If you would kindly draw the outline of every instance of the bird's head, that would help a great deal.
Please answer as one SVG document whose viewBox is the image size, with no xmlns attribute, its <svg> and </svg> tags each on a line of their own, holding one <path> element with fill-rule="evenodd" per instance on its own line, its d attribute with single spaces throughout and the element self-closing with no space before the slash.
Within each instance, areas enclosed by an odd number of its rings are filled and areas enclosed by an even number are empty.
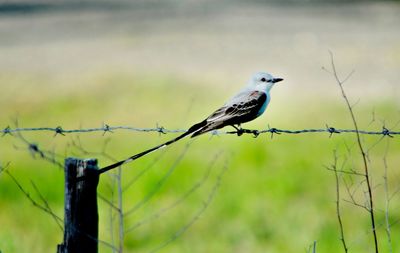
<svg viewBox="0 0 400 253">
<path fill-rule="evenodd" d="M 254 74 L 250 80 L 249 83 L 249 85 L 257 90 L 267 92 L 269 92 L 274 85 L 274 84 L 283 80 L 282 78 L 278 78 L 274 77 L 270 74 L 265 72 L 259 72 L 255 74 Z"/>
</svg>

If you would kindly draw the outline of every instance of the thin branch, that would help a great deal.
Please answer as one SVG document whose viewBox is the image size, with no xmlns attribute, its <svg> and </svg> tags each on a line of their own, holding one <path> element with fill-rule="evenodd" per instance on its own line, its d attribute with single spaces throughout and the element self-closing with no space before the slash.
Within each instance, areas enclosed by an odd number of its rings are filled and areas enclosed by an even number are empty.
<svg viewBox="0 0 400 253">
<path fill-rule="evenodd" d="M 51 208 L 48 202 L 41 193 L 35 183 L 31 180 L 31 184 L 35 191 L 39 196 L 43 203 L 45 208 L 49 211 L 49 213 L 57 223 L 62 231 L 63 231 L 63 224 L 62 226 L 63 220 L 57 216 Z"/>
<path fill-rule="evenodd" d="M 352 192 L 351 189 L 351 188 L 345 179 L 343 179 L 343 182 L 345 186 L 347 193 L 347 194 L 350 198 L 350 200 L 344 199 L 342 200 L 348 203 L 350 203 L 358 207 L 360 207 L 364 209 L 369 212 L 370 211 L 367 205 L 361 204 L 357 201 L 356 200 L 354 196 L 355 194 L 359 189 L 365 181 L 366 180 L 363 180 L 357 184 L 357 185 Z"/>
<path fill-rule="evenodd" d="M 180 204 L 185 200 L 193 193 L 198 189 L 206 182 L 210 175 L 211 170 L 220 154 L 217 154 L 207 167 L 207 169 L 204 174 L 202 178 L 187 191 L 186 190 L 185 194 L 170 205 L 160 209 L 160 210 L 154 213 L 148 217 L 139 221 L 127 229 L 126 229 L 125 233 L 128 233 L 146 224 L 159 218 L 165 213 L 170 210 L 176 207 Z"/>
<path fill-rule="evenodd" d="M 118 206 L 118 218 L 119 238 L 119 243 L 118 247 L 119 249 L 119 253 L 121 253 L 123 252 L 124 232 L 124 216 L 123 212 L 122 187 L 122 171 L 121 167 L 118 167 L 117 172 L 117 186 Z"/>
<path fill-rule="evenodd" d="M 389 141 L 387 141 L 387 143 L 385 153 L 383 158 L 384 172 L 384 177 L 383 175 L 384 181 L 385 201 L 385 215 L 386 231 L 388 243 L 389 251 L 391 253 L 393 252 L 392 245 L 391 231 L 391 227 L 389 219 L 389 215 L 390 199 L 389 195 L 388 176 L 388 171 L 387 156 L 389 148 Z"/>
<path fill-rule="evenodd" d="M 344 170 L 335 169 L 331 167 L 326 167 L 326 169 L 332 171 L 341 173 L 345 174 L 354 175 L 361 176 L 365 176 L 365 174 L 357 172 L 353 170 L 348 170 L 350 171 Z"/>
<path fill-rule="evenodd" d="M 26 144 L 27 148 L 32 155 L 33 158 L 36 158 L 36 154 L 37 155 L 42 159 L 51 163 L 62 169 L 63 168 L 64 168 L 63 164 L 57 161 L 56 159 L 57 155 L 58 157 L 62 157 L 63 156 L 59 155 L 52 151 L 48 151 L 40 149 L 38 144 L 28 141 L 22 134 L 18 132 L 16 136 L 19 139 L 24 143 Z"/>
<path fill-rule="evenodd" d="M 317 241 L 315 240 L 311 246 L 310 244 L 310 251 L 312 248 L 312 251 L 310 252 L 315 253 L 316 253 L 316 249 Z"/>
<path fill-rule="evenodd" d="M 366 206 L 357 202 L 353 199 L 349 200 L 345 199 L 343 199 L 343 201 L 354 205 L 355 206 L 359 207 L 366 210 L 368 212 L 371 210 Z"/>
<path fill-rule="evenodd" d="M 83 235 L 88 238 L 92 240 L 96 241 L 101 244 L 102 244 L 107 247 L 113 250 L 113 251 L 117 250 L 115 246 L 107 242 L 94 237 L 86 233 L 82 233 L 82 232 L 78 230 L 80 229 L 73 228 L 76 229 L 74 230 L 80 232 L 81 235 Z"/>
<path fill-rule="evenodd" d="M 42 205 L 37 202 L 30 196 L 29 192 L 25 190 L 19 182 L 9 171 L 5 169 L 8 165 L 8 163 L 6 166 L 2 168 L 2 171 L 8 175 L 17 186 L 20 191 L 25 195 L 32 204 L 32 205 L 50 215 L 56 223 L 61 230 L 62 232 L 63 230 L 63 225 L 62 227 L 63 220 L 53 212 L 48 203 L 40 192 L 35 184 L 31 181 L 31 183 L 37 193 L 41 199 L 44 203 L 44 205 Z M 95 240 L 104 245 L 112 249 L 115 249 L 115 247 L 109 243 L 95 238 L 85 233 L 82 233 L 86 236 L 91 239 Z"/>
<path fill-rule="evenodd" d="M 165 174 L 157 183 L 151 191 L 140 201 L 133 207 L 131 209 L 124 213 L 124 217 L 130 215 L 136 211 L 153 197 L 159 189 L 166 181 L 173 172 L 185 155 L 188 149 L 189 149 L 190 143 L 185 146 L 185 147 L 183 151 L 168 170 Z"/>
<path fill-rule="evenodd" d="M 361 140 L 360 133 L 355 115 L 353 109 L 345 92 L 343 87 L 343 83 L 348 80 L 348 79 L 354 72 L 353 70 L 343 81 L 339 79 L 334 60 L 333 53 L 330 51 L 332 72 L 335 79 L 341 91 L 342 96 L 345 101 L 353 123 L 354 129 L 355 127 L 356 138 L 359 150 L 361 154 L 364 166 L 366 183 L 368 191 L 369 209 L 370 216 L 374 242 L 375 250 L 376 253 L 380 252 L 379 251 L 378 246 L 378 241 L 376 231 L 374 212 L 373 204 L 374 206 L 372 191 L 372 189 L 370 180 L 369 171 L 366 154 L 363 146 Z"/>
<path fill-rule="evenodd" d="M 144 169 L 142 170 L 126 184 L 122 189 L 122 191 L 125 191 L 141 178 L 147 172 L 159 161 L 160 161 L 164 154 L 166 153 L 165 150 L 164 150 Z"/>
<path fill-rule="evenodd" d="M 113 205 L 115 204 L 113 203 L 105 197 L 99 193 L 97 193 L 97 197 L 101 200 L 103 201 L 110 206 L 110 207 L 116 211 L 118 211 L 119 210 L 117 206 Z"/>
<path fill-rule="evenodd" d="M 115 245 L 114 227 L 114 217 L 113 213 L 114 209 L 117 213 L 119 210 L 118 211 L 118 207 L 115 206 L 113 202 L 115 193 L 114 188 L 115 190 L 115 184 L 116 184 L 115 180 L 112 180 L 112 184 L 113 184 L 111 188 L 111 198 L 110 196 L 111 201 L 108 201 L 111 203 L 109 213 L 110 211 L 110 230 L 111 244 L 114 245 Z M 113 253 L 117 252 L 119 251 L 115 248 L 113 248 Z"/>
<path fill-rule="evenodd" d="M 334 162 L 331 167 L 334 172 L 335 176 L 336 196 L 336 212 L 340 230 L 340 240 L 342 243 L 344 251 L 346 253 L 348 252 L 348 250 L 345 239 L 344 230 L 341 214 L 340 205 L 340 189 L 339 176 L 337 168 L 337 163 L 338 157 L 337 159 L 336 149 L 334 152 Z"/>
<path fill-rule="evenodd" d="M 221 183 L 222 178 L 228 167 L 227 162 L 217 177 L 216 182 L 211 190 L 211 191 L 207 198 L 200 209 L 198 211 L 192 218 L 190 221 L 183 226 L 176 232 L 167 240 L 149 252 L 153 253 L 158 251 L 162 249 L 174 241 L 187 231 L 200 217 L 211 203 Z"/>
<path fill-rule="evenodd" d="M 83 145 L 79 136 L 78 137 L 77 135 L 76 140 L 72 139 L 71 145 L 79 151 L 84 154 L 87 155 L 102 156 L 114 162 L 119 161 L 113 157 L 106 152 L 106 148 L 109 142 L 110 142 L 110 138 L 105 139 L 104 143 L 101 150 L 101 151 L 94 152 L 96 151 L 90 151 L 83 147 Z"/>
<path fill-rule="evenodd" d="M 61 225 L 63 222 L 63 220 L 58 216 L 45 204 L 45 206 L 42 205 L 35 201 L 30 195 L 22 186 L 14 176 L 7 170 L 3 170 L 3 172 L 7 174 L 17 186 L 18 188 L 33 205 L 34 206 L 48 214 L 52 217 L 62 232 L 63 230 L 63 226 Z"/>
<path fill-rule="evenodd" d="M 5 170 L 6 170 L 8 166 L 9 168 L 10 162 L 9 162 L 4 166 L 1 165 L 1 161 L 0 163 L 0 174 Z"/>
</svg>

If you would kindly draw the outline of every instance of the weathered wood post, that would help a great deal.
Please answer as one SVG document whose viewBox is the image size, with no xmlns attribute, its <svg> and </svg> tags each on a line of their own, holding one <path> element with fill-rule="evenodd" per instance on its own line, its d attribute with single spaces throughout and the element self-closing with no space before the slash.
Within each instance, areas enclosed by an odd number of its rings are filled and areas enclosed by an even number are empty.
<svg viewBox="0 0 400 253">
<path fill-rule="evenodd" d="M 97 195 L 97 188 L 99 177 L 97 163 L 97 159 L 85 159 L 67 158 L 65 161 L 65 203 L 64 226 L 64 236 L 63 243 L 57 246 L 57 253 L 98 253 L 98 218 Z"/>
</svg>

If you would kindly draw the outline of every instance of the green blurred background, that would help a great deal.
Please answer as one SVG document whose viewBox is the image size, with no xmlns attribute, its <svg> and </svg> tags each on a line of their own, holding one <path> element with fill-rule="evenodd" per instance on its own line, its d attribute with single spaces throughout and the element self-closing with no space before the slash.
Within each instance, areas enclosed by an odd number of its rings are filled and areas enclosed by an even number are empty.
<svg viewBox="0 0 400 253">
<path fill-rule="evenodd" d="M 355 69 L 354 74 L 345 86 L 362 129 L 379 130 L 384 126 L 398 130 L 400 98 L 400 3 L 395 1 L 139 1 L 4 1 L 0 3 L 0 128 L 13 127 L 17 118 L 21 127 L 61 127 L 68 129 L 99 127 L 104 123 L 114 126 L 123 125 L 145 128 L 160 126 L 170 129 L 185 129 L 205 117 L 243 86 L 254 72 L 267 71 L 286 80 L 272 89 L 272 101 L 265 115 L 245 126 L 265 130 L 269 126 L 285 129 L 324 128 L 326 124 L 339 128 L 352 128 L 348 112 L 333 77 L 321 68 L 330 68 L 329 49 L 333 52 L 339 73 L 343 76 Z M 151 195 L 138 211 L 124 217 L 125 230 L 160 211 L 163 215 L 124 235 L 123 252 L 148 252 L 161 247 L 160 252 L 307 252 L 312 242 L 317 241 L 317 252 L 342 252 L 336 212 L 335 175 L 324 167 L 333 164 L 333 150 L 337 150 L 340 165 L 346 160 L 343 169 L 363 170 L 353 134 L 334 135 L 320 134 L 284 135 L 263 135 L 258 137 L 225 135 L 205 135 L 193 140 L 183 140 L 164 150 L 127 165 L 122 170 L 122 184 L 126 185 L 142 171 L 151 166 L 144 175 L 123 193 L 123 210 L 128 211 Z M 57 244 L 62 241 L 62 232 L 50 216 L 34 207 L 5 173 L 0 173 L 0 252 L 55 252 Z M 363 141 L 368 151 L 375 197 L 379 244 L 382 252 L 399 251 L 399 179 L 400 145 L 397 139 L 364 136 Z M 104 150 L 115 159 L 121 159 L 172 138 L 175 134 L 144 133 L 120 130 L 113 133 L 94 133 L 59 135 L 49 132 L 23 132 L 24 137 L 44 150 L 56 152 L 58 162 L 69 156 L 98 158 L 101 167 L 112 161 L 100 153 Z M 24 143 L 14 136 L 7 135 L 0 138 L 0 161 L 3 166 L 10 162 L 8 169 L 31 194 L 35 200 L 40 201 L 31 184 L 32 179 L 57 215 L 63 217 L 63 170 L 31 154 Z M 341 204 L 346 238 L 350 252 L 373 252 L 371 227 L 368 212 L 342 200 Z M 118 218 L 106 203 L 99 199 L 100 239 L 118 246 Z M 117 204 L 116 171 L 102 176 L 99 188 L 100 195 Z M 341 180 L 342 199 L 349 199 L 342 179 L 350 184 L 357 200 L 364 204 L 363 186 L 358 187 L 362 178 L 342 175 Z M 385 221 L 386 205 L 383 157 L 386 157 L 392 243 L 388 242 Z M 195 218 L 196 222 L 184 233 L 164 247 L 165 243 L 185 229 Z M 200 187 L 186 198 L 182 199 L 200 180 Z M 113 252 L 105 245 L 100 243 L 100 252 Z M 161 211 L 177 201 L 181 203 L 167 211 Z M 74 145 L 79 139 L 81 148 L 94 153 L 86 153 Z M 209 195 L 219 182 L 215 195 Z M 197 216 L 206 203 L 207 208 Z"/>
</svg>

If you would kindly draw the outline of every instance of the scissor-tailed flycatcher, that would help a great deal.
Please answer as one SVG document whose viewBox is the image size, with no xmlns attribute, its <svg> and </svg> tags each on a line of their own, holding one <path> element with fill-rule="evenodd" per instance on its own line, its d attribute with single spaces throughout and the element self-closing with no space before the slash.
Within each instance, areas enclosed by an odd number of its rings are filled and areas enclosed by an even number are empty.
<svg viewBox="0 0 400 253">
<path fill-rule="evenodd" d="M 243 123 L 248 122 L 258 117 L 263 114 L 270 101 L 270 91 L 274 84 L 283 80 L 282 78 L 275 78 L 270 73 L 260 72 L 252 76 L 246 87 L 221 107 L 204 120 L 190 127 L 189 130 L 174 139 L 162 144 L 142 152 L 116 163 L 103 168 L 98 172 L 102 173 L 126 163 L 137 159 L 142 156 L 167 146 L 189 135 L 194 137 L 207 132 L 225 127 L 226 126 L 232 126 L 240 133 L 241 130 L 240 125 Z"/>
</svg>

